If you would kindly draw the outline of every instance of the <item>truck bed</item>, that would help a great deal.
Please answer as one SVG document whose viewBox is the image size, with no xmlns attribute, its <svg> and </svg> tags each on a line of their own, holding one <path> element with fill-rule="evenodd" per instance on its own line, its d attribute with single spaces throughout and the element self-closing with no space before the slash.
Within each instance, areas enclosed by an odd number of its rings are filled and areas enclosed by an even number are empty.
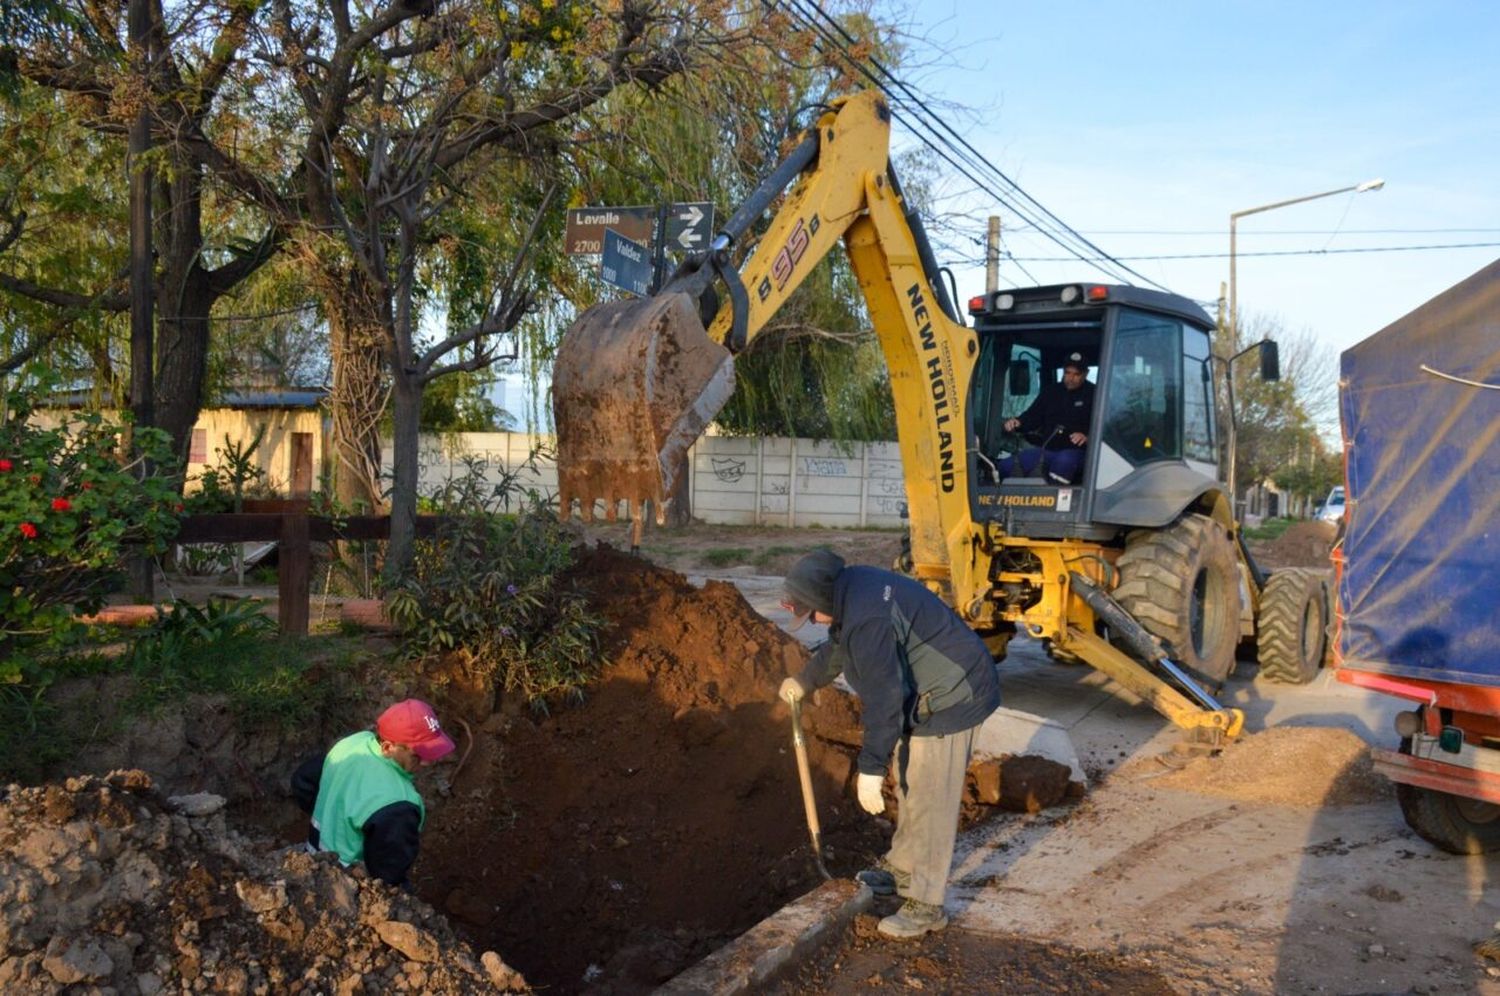
<svg viewBox="0 0 1500 996">
<path fill-rule="evenodd" d="M 1334 556 L 1339 568 L 1337 666 L 1352 670 L 1437 681 L 1500 686 L 1500 264 L 1498 260 L 1342 354 L 1340 405 L 1346 464 L 1346 513 Z"/>
</svg>

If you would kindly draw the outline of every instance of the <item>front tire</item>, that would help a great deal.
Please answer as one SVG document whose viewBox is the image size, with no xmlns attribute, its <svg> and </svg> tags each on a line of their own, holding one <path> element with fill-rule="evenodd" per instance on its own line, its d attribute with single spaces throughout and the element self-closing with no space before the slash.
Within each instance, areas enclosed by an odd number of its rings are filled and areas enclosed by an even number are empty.
<svg viewBox="0 0 1500 996">
<path fill-rule="evenodd" d="M 1223 526 L 1207 516 L 1190 512 L 1162 530 L 1136 530 L 1127 536 L 1125 550 L 1116 563 L 1120 580 L 1112 596 L 1150 632 L 1164 641 L 1172 657 L 1210 692 L 1217 692 L 1233 669 L 1239 636 L 1240 592 L 1238 565 L 1232 541 Z"/>
<path fill-rule="evenodd" d="M 1257 622 L 1257 656 L 1261 676 L 1272 682 L 1287 684 L 1305 684 L 1314 678 L 1322 665 L 1327 643 L 1329 610 L 1326 572 L 1317 569 L 1295 568 L 1273 572 L 1262 594 Z"/>
</svg>

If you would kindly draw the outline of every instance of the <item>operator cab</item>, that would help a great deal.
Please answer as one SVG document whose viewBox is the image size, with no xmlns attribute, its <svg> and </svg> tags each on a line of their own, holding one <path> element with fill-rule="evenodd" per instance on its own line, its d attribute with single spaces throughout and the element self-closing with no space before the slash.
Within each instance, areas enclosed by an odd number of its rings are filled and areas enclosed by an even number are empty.
<svg viewBox="0 0 1500 996">
<path fill-rule="evenodd" d="M 1123 526 L 1157 526 L 1170 521 L 1194 499 L 1216 484 L 1217 475 L 1209 318 L 1195 303 L 1174 295 L 1123 286 L 1074 284 L 991 293 L 969 302 L 980 349 L 971 390 L 971 503 L 976 521 L 1000 521 L 1008 534 L 1042 538 L 1109 539 Z M 1086 403 L 1084 421 L 1075 421 Z"/>
</svg>

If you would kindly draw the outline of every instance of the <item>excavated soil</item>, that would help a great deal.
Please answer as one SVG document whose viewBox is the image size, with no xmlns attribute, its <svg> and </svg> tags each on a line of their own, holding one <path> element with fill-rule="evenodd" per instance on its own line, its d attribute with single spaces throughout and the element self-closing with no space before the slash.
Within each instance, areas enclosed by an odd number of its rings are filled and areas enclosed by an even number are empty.
<svg viewBox="0 0 1500 996">
<path fill-rule="evenodd" d="M 372 700 L 413 693 L 431 698 L 460 741 L 461 762 L 424 770 L 418 779 L 430 811 L 411 897 L 294 847 L 307 823 L 284 799 L 285 781 L 298 755 L 347 731 L 347 725 L 263 738 L 236 729 L 227 712 L 208 703 L 155 718 L 111 748 L 91 751 L 95 763 L 142 765 L 174 792 L 215 791 L 231 798 L 169 805 L 144 774 L 75 777 L 35 789 L 8 788 L 0 807 L 0 992 L 51 992 L 72 984 L 125 993 L 165 991 L 462 993 L 531 984 L 552 993 L 646 993 L 817 884 L 793 749 L 789 711 L 775 696 L 780 682 L 805 664 L 804 647 L 757 614 L 732 585 L 711 580 L 700 590 L 680 575 L 601 545 L 585 553 L 574 574 L 608 622 L 601 675 L 579 702 L 557 702 L 541 715 L 496 697 L 452 659 L 369 691 Z M 892 823 L 863 813 L 850 791 L 860 734 L 857 699 L 825 689 L 803 708 L 826 866 L 841 878 L 869 865 L 888 845 Z M 1059 801 L 1067 789 L 1067 769 L 1023 759 L 975 762 L 964 817 L 966 825 L 1002 807 L 1031 810 Z M 278 837 L 260 841 L 226 829 L 226 812 L 242 827 Z"/>
<path fill-rule="evenodd" d="M 1375 772 L 1367 743 L 1349 730 L 1320 727 L 1274 727 L 1240 739 L 1215 756 L 1199 758 L 1156 779 L 1154 785 L 1245 801 L 1304 807 L 1341 806 L 1392 799 L 1391 782 Z M 1161 758 L 1143 758 L 1126 764 L 1119 773 L 1127 778 L 1153 775 L 1160 768 Z"/>
<path fill-rule="evenodd" d="M 1319 567 L 1331 570 L 1329 556 L 1337 527 L 1333 524 L 1315 520 L 1296 522 L 1274 540 L 1252 544 L 1252 552 L 1258 565 L 1267 569 L 1295 567 Z"/>
<path fill-rule="evenodd" d="M 611 623 L 604 674 L 581 703 L 555 709 L 547 718 L 497 712 L 476 731 L 474 746 L 446 801 L 429 822 L 415 879 L 421 892 L 479 946 L 503 951 L 532 982 L 557 992 L 642 992 L 654 987 L 817 883 L 797 777 L 788 709 L 775 698 L 778 684 L 806 660 L 802 647 L 756 614 L 732 585 L 711 581 L 698 590 L 680 576 L 600 545 L 576 568 Z M 853 773 L 857 720 L 847 696 L 824 692 L 804 710 L 827 863 L 834 875 L 849 875 L 885 849 L 889 825 L 862 813 L 845 792 Z"/>
<path fill-rule="evenodd" d="M 268 849 L 226 828 L 223 797 L 206 794 L 163 799 L 144 772 L 132 769 L 33 788 L 9 786 L 0 805 L 0 991 L 7 994 L 211 992 L 218 993 L 407 993 L 462 994 L 521 990 L 526 983 L 491 952 L 478 955 L 427 904 L 362 875 L 341 869 L 331 855 L 314 856 L 301 849 Z"/>
</svg>

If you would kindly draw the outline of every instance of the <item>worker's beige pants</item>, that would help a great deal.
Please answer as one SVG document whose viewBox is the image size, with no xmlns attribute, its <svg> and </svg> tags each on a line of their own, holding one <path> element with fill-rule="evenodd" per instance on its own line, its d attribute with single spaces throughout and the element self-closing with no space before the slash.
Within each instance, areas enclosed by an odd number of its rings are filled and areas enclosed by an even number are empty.
<svg viewBox="0 0 1500 996">
<path fill-rule="evenodd" d="M 900 760 L 903 747 L 896 748 L 897 797 L 899 802 L 897 826 L 886 860 L 895 871 L 911 873 L 910 887 L 899 890 L 902 895 L 932 905 L 942 905 L 954 851 L 961 799 L 970 752 L 978 727 L 945 736 L 910 736 L 903 791 Z"/>
</svg>

